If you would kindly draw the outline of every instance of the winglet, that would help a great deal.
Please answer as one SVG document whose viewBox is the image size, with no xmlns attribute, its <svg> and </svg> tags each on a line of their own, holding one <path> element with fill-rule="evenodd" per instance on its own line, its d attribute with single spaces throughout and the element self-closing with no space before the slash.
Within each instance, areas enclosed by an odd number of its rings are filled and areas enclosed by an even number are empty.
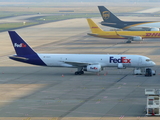
<svg viewBox="0 0 160 120">
<path fill-rule="evenodd" d="M 90 19 L 87 19 L 89 25 L 92 32 L 93 33 L 100 33 L 104 31 L 102 29 L 98 27 L 99 26 Z"/>
<path fill-rule="evenodd" d="M 122 21 L 111 12 L 106 8 L 103 6 L 98 6 L 99 10 L 104 21 L 105 22 L 113 23 L 122 22 Z"/>
<path fill-rule="evenodd" d="M 17 55 L 20 56 L 27 55 L 31 55 L 36 54 L 24 40 L 14 31 L 8 31 L 9 34 L 14 48 Z"/>
</svg>

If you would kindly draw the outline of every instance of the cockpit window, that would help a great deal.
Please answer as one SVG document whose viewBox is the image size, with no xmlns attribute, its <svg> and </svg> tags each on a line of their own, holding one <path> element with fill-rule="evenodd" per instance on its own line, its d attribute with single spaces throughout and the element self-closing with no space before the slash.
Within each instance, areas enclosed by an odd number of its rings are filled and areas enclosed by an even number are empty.
<svg viewBox="0 0 160 120">
<path fill-rule="evenodd" d="M 150 59 L 146 59 L 147 62 L 152 61 Z"/>
</svg>

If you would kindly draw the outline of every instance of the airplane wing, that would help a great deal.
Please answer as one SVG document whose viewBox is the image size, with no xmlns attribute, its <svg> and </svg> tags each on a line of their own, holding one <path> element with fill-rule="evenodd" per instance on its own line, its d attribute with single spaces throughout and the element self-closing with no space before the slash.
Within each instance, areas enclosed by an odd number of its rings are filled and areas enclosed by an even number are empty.
<svg viewBox="0 0 160 120">
<path fill-rule="evenodd" d="M 160 31 L 160 28 L 156 27 L 141 27 L 143 30 L 148 31 Z"/>
<path fill-rule="evenodd" d="M 138 36 L 133 36 L 121 35 L 117 34 L 120 36 L 128 39 L 132 39 L 136 37 L 140 37 Z"/>
<path fill-rule="evenodd" d="M 142 27 L 138 26 L 140 27 L 136 26 L 134 27 L 130 27 L 132 28 L 131 31 L 160 31 L 160 28 L 159 27 L 155 27 L 141 26 Z"/>
<path fill-rule="evenodd" d="M 123 37 L 123 38 L 127 38 L 128 39 L 127 43 L 130 43 L 132 41 L 142 41 L 144 39 L 140 36 L 133 36 L 129 35 L 131 36 L 127 35 L 121 35 L 116 32 L 118 31 L 115 31 L 117 35 Z"/>
<path fill-rule="evenodd" d="M 118 31 L 115 31 L 117 35 L 123 37 L 123 38 L 132 39 L 133 40 L 135 38 L 141 38 L 141 36 L 135 36 L 125 35 L 121 35 L 116 32 Z"/>
<path fill-rule="evenodd" d="M 73 61 L 62 61 L 62 62 L 75 66 L 83 67 L 89 65 L 93 65 L 94 64 L 94 65 L 99 63 L 92 63 L 87 62 Z"/>
<path fill-rule="evenodd" d="M 150 31 L 151 27 L 139 27 L 137 28 L 141 28 L 145 30 L 146 31 Z"/>
</svg>

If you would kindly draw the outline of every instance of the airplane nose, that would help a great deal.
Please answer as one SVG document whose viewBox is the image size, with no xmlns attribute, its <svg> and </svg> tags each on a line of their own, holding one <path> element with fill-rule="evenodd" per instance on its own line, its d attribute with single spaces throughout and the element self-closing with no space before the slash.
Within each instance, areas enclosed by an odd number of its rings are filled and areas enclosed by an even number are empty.
<svg viewBox="0 0 160 120">
<path fill-rule="evenodd" d="M 156 63 L 152 61 L 152 65 L 155 66 L 156 64 Z"/>
</svg>

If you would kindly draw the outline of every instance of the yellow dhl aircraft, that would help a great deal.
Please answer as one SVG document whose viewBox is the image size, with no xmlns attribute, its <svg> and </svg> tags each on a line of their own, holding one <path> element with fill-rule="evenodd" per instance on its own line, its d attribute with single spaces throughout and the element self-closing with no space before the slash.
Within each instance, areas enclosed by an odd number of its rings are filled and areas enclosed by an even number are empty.
<svg viewBox="0 0 160 120">
<path fill-rule="evenodd" d="M 129 40 L 125 43 L 131 43 L 131 41 L 141 41 L 145 38 L 160 38 L 160 31 L 104 31 L 95 23 L 90 19 L 87 19 L 89 25 L 92 32 L 93 33 L 89 33 L 87 34 L 93 36 L 98 37 L 112 39 L 127 39 Z"/>
</svg>

